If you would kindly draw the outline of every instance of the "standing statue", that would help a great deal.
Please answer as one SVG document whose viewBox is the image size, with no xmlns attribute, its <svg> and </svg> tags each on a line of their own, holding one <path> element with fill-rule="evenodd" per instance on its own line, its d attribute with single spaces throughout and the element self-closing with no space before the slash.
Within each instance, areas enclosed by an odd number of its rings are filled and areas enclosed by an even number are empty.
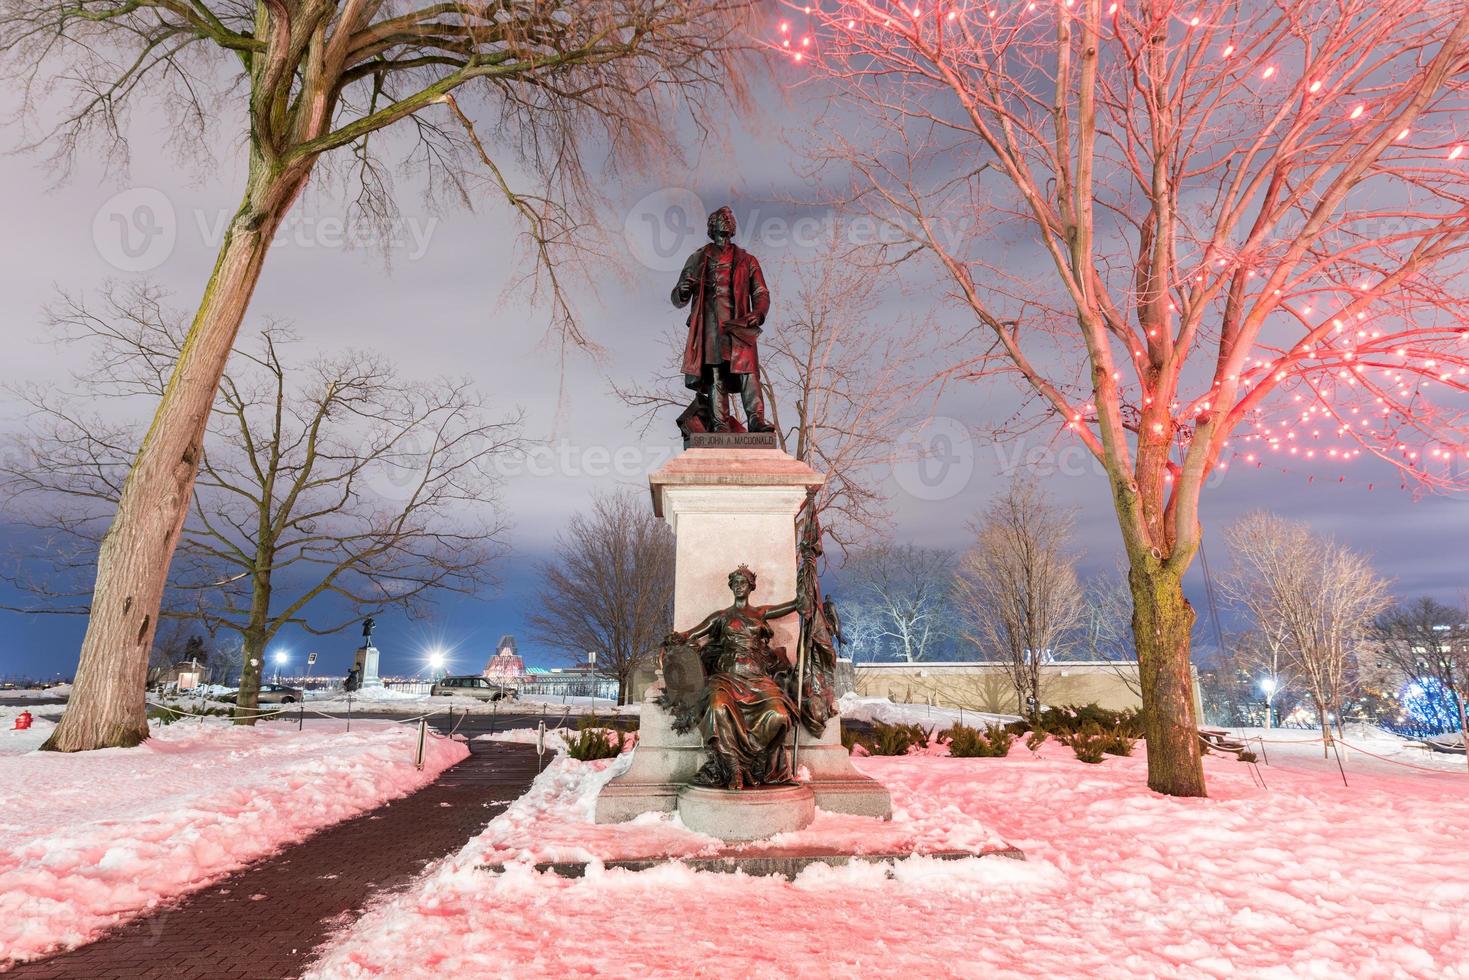
<svg viewBox="0 0 1469 980">
<path fill-rule="evenodd" d="M 822 603 L 822 610 L 826 618 L 832 638 L 837 642 L 838 651 L 844 650 L 847 644 L 847 640 L 842 630 L 840 616 L 834 600 L 831 595 L 827 594 Z"/>
<path fill-rule="evenodd" d="M 363 646 L 370 647 L 371 643 L 372 632 L 375 627 L 375 621 L 371 616 L 364 620 L 362 627 L 362 635 L 364 642 Z"/>
<path fill-rule="evenodd" d="M 680 651 L 696 650 L 704 669 L 707 684 L 695 712 L 684 711 L 675 723 L 676 730 L 690 730 L 695 716 L 711 757 L 693 778 L 693 784 L 738 790 L 753 786 L 790 784 L 794 781 L 787 743 L 795 729 L 798 709 L 780 679 L 791 670 L 784 649 L 769 646 L 774 633 L 768 621 L 797 612 L 797 601 L 768 606 L 753 605 L 747 600 L 756 587 L 756 574 L 743 564 L 729 575 L 728 583 L 734 598 L 732 605 L 711 614 L 693 630 L 671 633 L 664 642 L 665 660 Z"/>
<path fill-rule="evenodd" d="M 670 298 L 679 309 L 692 301 L 682 367 L 686 387 L 695 392 L 695 398 L 678 420 L 686 442 L 692 432 L 742 432 L 730 411 L 728 395 L 737 392 L 743 404 L 745 430 L 762 433 L 775 431 L 765 418 L 759 371 L 757 340 L 769 309 L 770 297 L 756 257 L 731 242 L 737 228 L 733 211 L 725 205 L 708 216 L 707 231 L 711 242 L 693 253 L 685 263 Z"/>
</svg>

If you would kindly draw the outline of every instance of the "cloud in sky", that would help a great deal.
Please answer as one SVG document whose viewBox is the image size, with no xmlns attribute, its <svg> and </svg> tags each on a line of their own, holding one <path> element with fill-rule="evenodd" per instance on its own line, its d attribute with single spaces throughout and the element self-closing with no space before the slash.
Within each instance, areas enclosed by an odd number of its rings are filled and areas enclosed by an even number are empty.
<svg viewBox="0 0 1469 980">
<path fill-rule="evenodd" d="M 268 260 L 247 324 L 273 318 L 292 322 L 308 349 L 366 348 L 388 354 L 405 376 L 470 375 L 500 408 L 522 407 L 535 448 L 513 471 L 503 493 L 517 555 L 506 562 L 502 595 L 445 603 L 431 623 L 382 623 L 388 670 L 416 667 L 417 647 L 459 643 L 464 667 L 478 663 L 501 633 L 523 631 L 522 613 L 533 591 L 533 562 L 546 554 L 557 528 L 596 491 L 613 485 L 644 486 L 647 472 L 677 449 L 672 418 L 658 418 L 647 431 L 611 391 L 609 380 L 649 382 L 668 369 L 667 331 L 682 315 L 668 304 L 667 291 L 684 255 L 703 241 L 703 210 L 730 202 L 741 220 L 741 239 L 774 274 L 774 321 L 779 321 L 786 259 L 812 256 L 832 220 L 821 189 L 800 176 L 801 105 L 769 97 L 764 115 L 734 129 L 728 141 L 697 145 L 687 172 L 609 187 L 605 223 L 610 243 L 627 251 L 625 262 L 589 269 L 588 282 L 572 287 L 586 333 L 599 351 L 564 351 L 547 332 L 547 313 L 522 290 L 506 292 L 522 270 L 507 209 L 487 200 L 475 213 L 424 205 L 412 172 L 398 176 L 400 212 L 385 249 L 375 232 L 351 226 L 338 191 L 317 188 L 298 204 Z M 242 163 L 233 141 L 213 148 L 216 165 L 193 170 L 153 146 L 167 126 L 162 116 L 134 118 L 134 154 L 128 174 L 108 173 L 86 158 L 64 184 L 33 156 L 0 155 L 0 180 L 6 188 L 7 261 L 0 264 L 7 377 L 19 381 L 55 382 L 77 366 L 44 336 L 42 311 L 60 289 L 84 295 L 111 278 L 145 276 L 171 290 L 176 304 L 191 306 L 209 272 L 221 230 L 238 201 Z M 972 427 L 1005 419 L 1021 405 L 1021 394 L 1005 380 L 950 388 L 937 404 L 938 421 L 906 438 L 948 446 L 939 468 L 875 473 L 894 498 L 897 536 L 932 546 L 954 546 L 968 521 L 1019 467 L 1045 483 L 1061 502 L 1079 508 L 1077 551 L 1091 573 L 1111 570 L 1118 547 L 1115 523 L 1101 472 L 1079 445 L 1046 429 L 994 445 L 975 435 Z M 1461 583 L 1457 552 L 1469 525 L 1463 501 L 1436 497 L 1416 503 L 1392 473 L 1361 466 L 1343 483 L 1325 466 L 1282 473 L 1267 464 L 1258 469 L 1236 466 L 1205 496 L 1206 545 L 1214 545 L 1224 524 L 1253 507 L 1270 506 L 1368 551 L 1405 594 L 1429 592 L 1452 601 Z M 81 621 L 3 613 L 7 637 L 0 651 L 0 674 L 71 672 L 81 632 Z M 943 304 L 915 272 L 912 280 L 884 285 L 885 309 L 928 323 L 949 322 L 961 314 Z M 320 639 L 284 635 L 282 645 L 323 650 L 323 670 L 345 665 L 356 636 Z M 0 404 L 0 417 L 11 427 L 22 407 L 11 398 Z M 1039 274 L 1022 249 L 1014 251 L 1017 275 Z M 1221 545 L 1210 557 L 1217 572 L 1228 561 Z"/>
</svg>

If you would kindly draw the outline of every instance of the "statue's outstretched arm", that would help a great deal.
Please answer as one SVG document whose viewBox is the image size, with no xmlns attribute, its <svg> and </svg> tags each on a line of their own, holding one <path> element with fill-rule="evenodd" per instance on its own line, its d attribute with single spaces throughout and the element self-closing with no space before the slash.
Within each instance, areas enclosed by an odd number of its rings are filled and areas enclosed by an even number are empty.
<svg viewBox="0 0 1469 980">
<path fill-rule="evenodd" d="M 780 618 L 795 612 L 799 609 L 799 601 L 794 598 L 788 602 L 772 605 L 765 607 L 765 615 L 767 619 Z"/>
<path fill-rule="evenodd" d="M 711 614 L 697 626 L 688 631 L 675 631 L 670 635 L 670 639 L 675 639 L 681 643 L 693 642 L 703 638 L 711 632 L 713 625 L 722 611 Z"/>
</svg>

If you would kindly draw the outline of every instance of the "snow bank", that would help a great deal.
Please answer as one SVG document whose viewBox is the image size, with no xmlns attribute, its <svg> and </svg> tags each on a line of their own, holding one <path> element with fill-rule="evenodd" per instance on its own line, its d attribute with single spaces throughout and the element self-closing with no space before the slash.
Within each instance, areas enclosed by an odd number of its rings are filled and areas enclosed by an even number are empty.
<svg viewBox="0 0 1469 980">
<path fill-rule="evenodd" d="M 331 944 L 312 974 L 323 978 L 559 975 L 656 978 L 731 974 L 726 955 L 738 954 L 741 976 L 781 978 L 866 976 L 1079 978 L 1318 977 L 1448 978 L 1469 976 L 1469 848 L 1469 777 L 1444 774 L 1353 775 L 1348 789 L 1336 774 L 1266 768 L 1269 789 L 1254 786 L 1243 763 L 1206 758 L 1213 799 L 1172 799 L 1145 791 L 1145 759 L 1109 757 L 1102 765 L 1085 766 L 1050 742 L 1035 755 L 1018 744 L 1008 759 L 867 758 L 856 765 L 888 785 L 901 818 L 990 827 L 1027 852 L 1028 860 L 900 861 L 890 876 L 883 867 L 810 868 L 794 881 L 696 872 L 674 864 L 643 873 L 591 869 L 584 879 L 563 879 L 515 865 L 501 876 L 474 869 L 477 862 L 534 838 L 525 855 L 603 853 L 625 837 L 688 834 L 665 818 L 647 818 L 562 839 L 558 828 L 584 815 L 592 792 L 619 765 L 553 765 L 529 793 L 458 855 L 433 866 L 419 883 L 372 910 Z M 731 941 L 734 927 L 759 942 Z"/>
<path fill-rule="evenodd" d="M 0 705 L 0 756 L 18 754 L 33 751 L 41 745 L 54 729 L 63 705 L 29 707 L 12 705 Z M 15 730 L 17 716 L 28 711 L 32 715 L 31 728 L 24 730 Z"/>
<path fill-rule="evenodd" d="M 42 689 L 24 688 L 0 690 L 0 701 L 13 700 L 30 700 L 38 698 L 68 698 L 72 689 L 72 685 L 68 683 L 64 683 Z"/>
<path fill-rule="evenodd" d="M 412 765 L 417 732 L 404 725 L 358 721 L 349 734 L 330 721 L 299 733 L 293 727 L 266 725 L 242 728 L 211 720 L 154 727 L 153 737 L 139 747 L 72 754 L 39 753 L 0 756 L 0 785 L 8 789 L 0 820 L 0 964 L 75 946 L 137 913 L 192 890 L 318 830 L 416 790 L 468 753 L 463 743 L 431 738 L 423 772 Z"/>
<path fill-rule="evenodd" d="M 566 697 L 539 695 L 523 695 L 514 699 L 495 702 L 464 696 L 435 696 L 384 688 L 365 688 L 353 695 L 352 711 L 392 710 L 415 714 L 421 713 L 444 712 L 451 708 L 472 713 L 512 713 L 531 714 L 544 712 L 551 720 L 567 713 L 575 716 L 587 714 L 637 714 L 641 707 L 635 704 L 619 707 L 610 699 L 587 697 Z M 329 694 L 307 692 L 308 708 L 326 713 L 346 713 L 348 706 L 346 695 L 338 690 Z"/>
<path fill-rule="evenodd" d="M 1018 720 L 1020 716 L 936 707 L 920 704 L 895 703 L 884 697 L 864 697 L 850 692 L 839 699 L 838 707 L 841 717 L 855 721 L 880 722 L 887 724 L 921 724 L 927 728 L 946 727 L 959 722 L 977 727 L 992 723 L 1002 724 Z"/>
</svg>

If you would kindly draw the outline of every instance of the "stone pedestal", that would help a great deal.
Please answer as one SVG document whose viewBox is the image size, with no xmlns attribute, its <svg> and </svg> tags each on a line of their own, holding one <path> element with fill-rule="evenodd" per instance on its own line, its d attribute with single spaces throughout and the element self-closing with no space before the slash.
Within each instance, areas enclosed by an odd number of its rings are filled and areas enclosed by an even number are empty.
<svg viewBox="0 0 1469 980">
<path fill-rule="evenodd" d="M 678 812 L 682 821 L 689 829 L 731 842 L 762 840 L 778 834 L 804 829 L 815 817 L 815 800 L 812 790 L 805 786 L 785 786 L 736 791 L 688 785 L 678 794 Z"/>
<path fill-rule="evenodd" d="M 382 687 L 383 683 L 379 675 L 379 661 L 380 651 L 374 646 L 368 645 L 357 649 L 354 660 L 354 666 L 358 669 L 361 688 L 376 687 Z"/>
<path fill-rule="evenodd" d="M 654 702 L 662 691 L 661 679 L 647 691 L 641 706 L 638 742 L 628 770 L 608 783 L 599 793 L 595 807 L 595 820 L 598 824 L 623 822 L 647 811 L 674 812 L 678 805 L 678 794 L 703 764 L 705 757 L 702 738 L 697 730 L 681 736 L 672 730 L 672 716 Z"/>
<path fill-rule="evenodd" d="M 674 627 L 684 631 L 698 625 L 708 614 L 731 604 L 728 574 L 743 563 L 757 574 L 757 588 L 750 601 L 764 606 L 790 600 L 795 591 L 797 553 L 795 520 L 809 488 L 823 484 L 826 477 L 778 449 L 693 448 L 679 455 L 650 476 L 654 512 L 671 524 L 676 540 Z M 668 714 L 654 702 L 662 686 L 655 683 L 643 700 L 640 737 L 629 771 L 608 783 L 597 800 L 596 819 L 599 823 L 623 821 L 648 810 L 670 812 L 679 808 L 679 793 L 706 758 L 699 733 L 674 734 Z M 889 795 L 879 783 L 856 772 L 840 742 L 840 719 L 833 719 L 819 740 L 801 732 L 798 764 L 809 771 L 816 805 L 826 810 L 888 818 L 892 810 Z M 794 615 L 773 622 L 774 644 L 794 659 L 800 623 Z"/>
</svg>

